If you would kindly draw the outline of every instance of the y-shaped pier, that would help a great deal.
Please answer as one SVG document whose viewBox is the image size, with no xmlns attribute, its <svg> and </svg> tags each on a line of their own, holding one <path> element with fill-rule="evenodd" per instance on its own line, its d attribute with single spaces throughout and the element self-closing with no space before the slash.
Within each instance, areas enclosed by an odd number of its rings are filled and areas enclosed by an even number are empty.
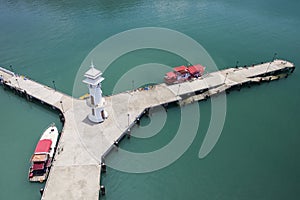
<svg viewBox="0 0 300 200">
<path fill-rule="evenodd" d="M 147 109 L 161 105 L 165 106 L 170 103 L 176 102 L 181 105 L 206 99 L 213 95 L 223 92 L 236 87 L 240 88 L 242 85 L 274 80 L 287 76 L 294 71 L 295 67 L 293 63 L 283 60 L 274 60 L 274 61 L 246 67 L 235 68 L 231 68 L 207 74 L 195 80 L 173 85 L 160 84 L 154 86 L 148 90 L 141 90 L 129 91 L 111 96 L 105 97 L 106 101 L 105 109 L 109 114 L 109 118 L 102 123 L 96 124 L 90 123 L 87 117 L 91 109 L 86 105 L 86 101 L 74 98 L 22 76 L 18 76 L 12 72 L 0 67 L 0 80 L 4 86 L 23 94 L 28 99 L 35 99 L 43 103 L 60 110 L 63 115 L 65 121 L 51 170 L 42 197 L 43 200 L 65 199 L 78 199 L 98 200 L 99 198 L 101 167 L 102 158 L 127 134 L 127 130 L 136 123 Z"/>
</svg>

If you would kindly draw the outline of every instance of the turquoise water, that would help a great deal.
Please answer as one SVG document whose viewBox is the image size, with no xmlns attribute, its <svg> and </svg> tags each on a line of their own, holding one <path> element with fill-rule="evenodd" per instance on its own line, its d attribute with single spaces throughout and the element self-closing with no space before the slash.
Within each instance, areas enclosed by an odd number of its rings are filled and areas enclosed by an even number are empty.
<svg viewBox="0 0 300 200">
<path fill-rule="evenodd" d="M 273 1 L 217 1 L 190 0 L 138 1 L 131 0 L 121 1 L 90 1 L 86 3 L 79 1 L 0 1 L 0 65 L 8 69 L 10 64 L 18 74 L 24 74 L 46 85 L 53 87 L 53 79 L 58 90 L 72 95 L 73 84 L 77 71 L 87 54 L 100 42 L 115 34 L 129 29 L 150 26 L 170 28 L 188 35 L 205 47 L 220 69 L 230 66 L 250 64 L 271 60 L 275 52 L 282 58 L 289 60 L 299 66 L 300 26 L 299 1 L 282 2 L 277 0 Z M 299 199 L 300 173 L 299 149 L 300 141 L 299 131 L 300 91 L 299 71 L 297 68 L 293 75 L 286 79 L 232 92 L 227 97 L 227 115 L 222 135 L 211 153 L 204 159 L 198 159 L 198 153 L 207 129 L 211 110 L 209 101 L 199 103 L 201 114 L 197 136 L 190 147 L 181 158 L 171 165 L 158 171 L 142 174 L 133 174 L 121 172 L 109 168 L 107 174 L 103 175 L 102 183 L 106 185 L 107 193 L 103 199 L 233 199 Z M 10 92 L 0 89 L 1 128 L 0 151 L 2 155 L 0 170 L 0 199 L 39 199 L 39 189 L 44 185 L 28 183 L 27 178 L 30 157 L 42 131 L 53 121 L 59 124 L 59 119 L 56 113 L 43 107 L 25 100 Z M 105 95 L 111 94 L 116 81 L 128 70 L 141 63 L 156 62 L 172 66 L 184 64 L 185 60 L 166 53 L 162 54 L 158 51 L 142 51 L 133 53 L 114 62 L 104 74 L 106 79 L 103 85 Z M 177 128 L 172 124 L 178 122 L 179 108 L 171 108 L 168 112 L 168 122 L 159 134 L 147 139 L 132 138 L 123 142 L 120 147 L 135 152 L 145 152 L 160 148 L 173 138 Z M 143 123 L 147 123 L 147 119 L 143 119 Z"/>
</svg>

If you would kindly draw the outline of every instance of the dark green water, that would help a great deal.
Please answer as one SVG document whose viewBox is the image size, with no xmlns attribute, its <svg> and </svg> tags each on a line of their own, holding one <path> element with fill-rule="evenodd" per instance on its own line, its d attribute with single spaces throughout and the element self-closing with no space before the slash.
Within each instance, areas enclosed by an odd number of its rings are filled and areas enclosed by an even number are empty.
<svg viewBox="0 0 300 200">
<path fill-rule="evenodd" d="M 72 95 L 73 84 L 77 71 L 85 57 L 98 43 L 119 32 L 134 28 L 152 26 L 174 29 L 188 35 L 205 47 L 220 69 L 235 65 L 237 60 L 242 65 L 271 60 L 275 52 L 282 58 L 292 61 L 297 67 L 300 63 L 299 53 L 300 47 L 300 26 L 299 1 L 293 0 L 286 2 L 277 0 L 257 1 L 217 1 L 190 0 L 140 1 L 129 0 L 125 1 L 90 1 L 86 3 L 79 1 L 0 1 L 0 65 L 9 69 L 10 64 L 18 74 L 24 74 L 44 84 L 51 86 L 54 79 L 57 89 Z M 207 129 L 210 117 L 211 105 L 209 101 L 199 103 L 201 114 L 197 136 L 190 147 L 181 158 L 171 165 L 158 171 L 142 174 L 131 174 L 109 169 L 102 181 L 108 190 L 105 199 L 113 200 L 122 199 L 280 199 L 300 199 L 300 163 L 299 156 L 300 150 L 299 119 L 300 86 L 299 69 L 287 79 L 243 89 L 239 92 L 232 92 L 227 97 L 227 115 L 222 135 L 211 153 L 203 159 L 198 159 L 198 153 Z M 2 156 L 0 168 L 0 199 L 39 199 L 39 189 L 44 185 L 27 183 L 27 173 L 30 156 L 44 128 L 53 121 L 59 124 L 57 115 L 41 106 L 29 102 L 10 92 L 0 89 L 1 128 L 0 135 L 0 151 Z M 116 61 L 104 75 L 106 79 L 103 85 L 105 95 L 110 94 L 115 83 L 121 75 L 138 64 L 152 62 L 163 63 L 171 66 L 185 64 L 183 60 L 170 55 L 154 51 L 149 51 L 133 53 L 123 60 Z M 168 123 L 160 133 L 148 139 L 132 138 L 121 143 L 122 148 L 137 152 L 147 152 L 161 147 L 173 138 L 177 128 L 171 124 L 177 122 L 180 111 L 175 108 L 168 110 Z"/>
</svg>

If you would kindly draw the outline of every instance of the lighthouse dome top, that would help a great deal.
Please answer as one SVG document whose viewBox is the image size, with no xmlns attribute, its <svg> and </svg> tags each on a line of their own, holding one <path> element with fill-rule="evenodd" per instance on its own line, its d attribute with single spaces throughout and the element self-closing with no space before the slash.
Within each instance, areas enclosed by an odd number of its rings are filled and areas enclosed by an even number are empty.
<svg viewBox="0 0 300 200">
<path fill-rule="evenodd" d="M 96 79 L 102 75 L 102 72 L 100 70 L 96 69 L 92 61 L 91 64 L 90 69 L 86 72 L 84 76 L 87 78 L 94 79 Z"/>
<path fill-rule="evenodd" d="M 94 66 L 93 62 L 92 61 L 90 68 L 85 74 L 85 80 L 84 78 L 83 82 L 90 85 L 97 85 L 103 81 L 105 79 L 101 76 L 102 74 L 102 72 L 101 71 L 96 69 Z"/>
</svg>

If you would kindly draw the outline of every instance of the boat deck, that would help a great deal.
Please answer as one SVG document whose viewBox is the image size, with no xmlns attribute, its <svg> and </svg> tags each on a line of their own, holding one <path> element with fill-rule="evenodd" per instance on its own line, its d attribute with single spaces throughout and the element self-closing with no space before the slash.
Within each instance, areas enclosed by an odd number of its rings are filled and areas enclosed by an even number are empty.
<svg viewBox="0 0 300 200">
<path fill-rule="evenodd" d="M 46 173 L 42 176 L 35 176 L 29 179 L 31 182 L 44 182 L 45 181 L 47 177 L 49 172 Z"/>
</svg>

